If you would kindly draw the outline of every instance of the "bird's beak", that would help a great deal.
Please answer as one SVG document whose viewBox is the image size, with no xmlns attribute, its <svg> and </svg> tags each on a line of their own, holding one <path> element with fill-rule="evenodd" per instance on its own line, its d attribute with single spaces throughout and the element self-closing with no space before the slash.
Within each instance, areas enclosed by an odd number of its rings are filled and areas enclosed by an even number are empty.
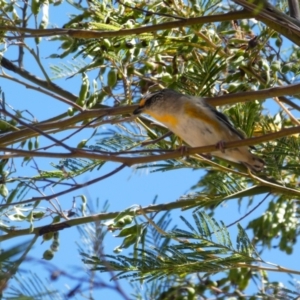
<svg viewBox="0 0 300 300">
<path fill-rule="evenodd" d="M 135 115 L 139 114 L 143 111 L 143 107 L 139 107 L 133 111 L 134 116 Z"/>
<path fill-rule="evenodd" d="M 139 114 L 143 112 L 146 100 L 146 99 L 143 98 L 139 103 L 139 107 L 133 111 L 133 114 Z"/>
</svg>

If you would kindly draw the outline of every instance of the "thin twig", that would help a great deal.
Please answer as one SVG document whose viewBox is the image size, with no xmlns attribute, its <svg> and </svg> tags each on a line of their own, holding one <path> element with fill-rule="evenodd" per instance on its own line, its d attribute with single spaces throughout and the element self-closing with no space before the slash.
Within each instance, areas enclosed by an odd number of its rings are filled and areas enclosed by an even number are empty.
<svg viewBox="0 0 300 300">
<path fill-rule="evenodd" d="M 43 136 L 44 136 L 62 147 L 70 151 L 71 152 L 73 151 L 72 148 L 53 137 L 48 134 L 44 132 L 38 128 L 27 123 L 22 121 L 21 119 L 8 112 L 8 111 L 4 109 L 3 108 L 0 112 L 10 117 L 17 122 L 33 131 L 38 133 Z"/>
<path fill-rule="evenodd" d="M 248 216 L 249 215 L 255 210 L 266 200 L 269 195 L 272 195 L 269 193 L 267 193 L 267 195 L 252 209 L 239 219 L 227 225 L 226 224 L 226 228 L 228 228 L 238 223 Z"/>
<path fill-rule="evenodd" d="M 141 143 L 141 146 L 144 146 L 157 143 L 158 142 L 161 140 L 165 139 L 167 137 L 172 135 L 173 133 L 170 131 L 166 133 L 165 134 L 158 138 L 153 140 L 147 141 Z M 150 150 L 153 151 L 153 149 Z M 147 151 L 146 149 L 145 151 Z"/>
<path fill-rule="evenodd" d="M 63 195 L 79 189 L 90 185 L 105 179 L 115 174 L 127 166 L 124 164 L 122 164 L 114 170 L 104 175 L 86 182 L 81 184 L 78 184 L 66 190 L 48 196 L 38 197 L 33 197 L 30 199 L 22 201 L 17 202 L 18 206 L 20 204 L 24 204 L 42 200 L 49 200 Z M 0 205 L 0 207 L 7 207 L 11 205 L 15 205 L 17 203 L 11 203 L 7 204 L 4 204 Z"/>
<path fill-rule="evenodd" d="M 0 74 L 0 77 L 13 81 L 24 86 L 28 89 L 36 90 L 37 91 L 45 94 L 55 99 L 55 98 L 62 102 L 63 102 L 73 107 L 79 111 L 83 111 L 83 108 L 80 106 L 75 102 L 71 101 L 68 99 L 64 97 L 48 91 L 39 86 L 34 86 L 22 81 L 17 78 L 12 77 L 7 74 L 3 73 L 4 74 Z"/>
<path fill-rule="evenodd" d="M 40 68 L 40 69 L 45 77 L 47 82 L 50 83 L 52 83 L 51 80 L 42 64 L 39 57 L 32 48 L 29 47 L 25 44 L 24 46 L 30 53 L 34 58 L 35 59 L 37 63 Z"/>
<path fill-rule="evenodd" d="M 20 35 L 21 44 L 18 48 L 19 51 L 18 60 L 19 67 L 23 68 L 23 64 L 24 50 L 22 45 L 24 42 L 23 34 Z M 22 8 L 21 7 L 22 15 L 22 27 L 25 28 L 26 28 L 28 24 L 27 19 L 27 14 L 28 2 L 26 1 L 24 1 L 24 4 Z"/>
<path fill-rule="evenodd" d="M 97 118 L 95 119 L 94 119 L 81 126 L 73 132 L 67 136 L 65 138 L 61 139 L 61 142 L 65 141 L 73 136 L 79 132 L 83 130 L 83 129 L 88 127 L 97 120 Z M 44 150 L 48 149 L 56 145 L 51 145 L 49 146 L 43 147 L 38 150 L 44 149 L 42 150 Z M 100 118 L 99 116 L 98 119 L 104 117 L 102 116 Z"/>
<path fill-rule="evenodd" d="M 2 56 L 0 56 L 0 65 L 4 68 L 13 72 L 30 81 L 43 88 L 47 90 L 49 90 L 65 98 L 75 102 L 77 100 L 77 96 L 63 89 L 57 85 L 52 82 L 47 82 L 47 81 L 40 78 L 29 72 L 25 69 L 21 68 L 14 64 L 9 60 Z"/>
<path fill-rule="evenodd" d="M 293 123 L 299 126 L 300 124 L 299 120 L 283 105 L 278 97 L 275 97 L 273 98 L 276 102 L 284 111 L 290 118 L 292 122 Z"/>
</svg>

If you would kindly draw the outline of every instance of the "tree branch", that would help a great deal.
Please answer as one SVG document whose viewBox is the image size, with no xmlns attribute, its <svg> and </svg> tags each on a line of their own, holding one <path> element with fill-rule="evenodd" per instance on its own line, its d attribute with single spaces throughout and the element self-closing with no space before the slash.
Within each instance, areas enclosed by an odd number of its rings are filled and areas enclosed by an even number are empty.
<svg viewBox="0 0 300 300">
<path fill-rule="evenodd" d="M 156 31 L 202 24 L 214 22 L 231 21 L 231 20 L 255 18 L 263 22 L 289 39 L 299 46 L 300 46 L 300 21 L 288 16 L 270 4 L 265 0 L 248 1 L 246 0 L 235 0 L 233 1 L 244 8 L 246 10 L 230 12 L 226 14 L 221 14 L 192 18 L 159 24 L 115 31 L 82 30 L 72 29 L 32 29 L 13 26 L 0 26 L 0 30 L 24 33 L 29 33 L 30 35 L 24 35 L 24 38 L 35 37 L 41 37 L 57 35 L 68 35 L 74 38 L 86 39 L 121 36 L 134 35 Z M 15 37 L 6 36 L 7 39 L 15 39 Z"/>
<path fill-rule="evenodd" d="M 142 157 L 131 157 L 118 155 L 118 152 L 107 152 L 107 154 L 100 154 L 96 151 L 79 149 L 70 147 L 71 153 L 29 151 L 10 148 L 0 148 L 0 151 L 6 152 L 2 155 L 0 155 L 0 159 L 6 159 L 20 157 L 42 157 L 65 158 L 69 158 L 73 157 L 80 158 L 98 159 L 99 160 L 123 163 L 128 166 L 132 166 L 136 164 L 141 164 L 154 162 L 162 160 L 174 159 L 193 154 L 212 153 L 220 150 L 214 145 L 209 145 L 209 146 L 190 148 L 188 148 L 188 152 L 183 155 L 181 149 L 168 153 L 156 155 L 149 155 Z M 287 128 L 276 132 L 263 135 L 258 137 L 254 137 L 241 140 L 224 143 L 224 149 L 236 148 L 244 146 L 250 146 L 277 139 L 291 135 L 300 133 L 300 125 L 295 127 Z M 127 155 L 132 154 L 128 150 Z"/>
<path fill-rule="evenodd" d="M 26 38 L 33 37 L 42 37 L 58 35 L 67 35 L 74 38 L 87 39 L 96 39 L 106 37 L 112 37 L 134 35 L 152 32 L 162 30 L 183 27 L 208 23 L 215 22 L 232 21 L 230 20 L 252 18 L 255 16 L 244 9 L 243 11 L 235 11 L 224 14 L 219 14 L 186 19 L 159 24 L 139 27 L 138 28 L 126 29 L 114 31 L 84 30 L 74 29 L 61 29 L 57 28 L 51 29 L 35 29 L 25 28 L 13 26 L 0 26 L 0 30 L 17 32 L 24 33 L 28 33 L 31 35 L 25 36 Z M 10 39 L 14 39 L 17 37 L 11 37 L 7 36 L 5 38 Z"/>
<path fill-rule="evenodd" d="M 49 82 L 38 77 L 24 69 L 15 65 L 9 60 L 2 56 L 0 56 L 0 65 L 4 68 L 13 72 L 28 80 L 45 89 L 53 92 L 60 95 L 65 98 L 75 102 L 77 98 L 77 96 L 63 89 L 57 85 L 51 82 Z"/>
<path fill-rule="evenodd" d="M 299 5 L 299 1 L 297 0 L 288 0 L 289 10 L 290 16 L 298 20 L 300 20 L 300 14 Z"/>
<path fill-rule="evenodd" d="M 126 106 L 112 107 L 97 109 L 86 110 L 72 117 L 65 115 L 69 118 L 57 121 L 48 120 L 35 124 L 35 128 L 42 130 L 49 133 L 59 131 L 69 130 L 73 125 L 84 120 L 95 118 L 99 118 L 107 116 L 130 114 L 139 106 L 134 105 L 132 106 Z M 286 86 L 278 87 L 255 91 L 250 91 L 239 93 L 224 95 L 217 97 L 204 98 L 207 102 L 214 106 L 232 104 L 256 100 L 262 100 L 273 97 L 287 95 L 295 95 L 300 94 L 300 83 Z M 38 135 L 38 134 L 26 128 L 19 128 L 21 130 L 2 134 L 0 144 L 2 147 L 25 140 Z M 300 106 L 288 99 L 284 97 L 280 97 L 281 101 L 300 111 Z"/>
<path fill-rule="evenodd" d="M 252 1 L 244 0 L 233 0 L 236 4 L 240 5 L 249 12 L 253 13 L 253 17 L 260 21 L 264 23 L 296 44 L 300 47 L 300 23 L 298 20 L 291 17 L 282 12 L 275 7 L 269 4 L 267 0 L 256 0 Z"/>
<path fill-rule="evenodd" d="M 128 215 L 136 216 L 155 212 L 167 211 L 180 208 L 193 207 L 196 205 L 201 203 L 201 199 L 198 198 L 177 200 L 173 202 L 155 205 L 151 205 L 141 208 L 134 209 L 130 212 L 128 212 Z M 53 231 L 61 230 L 67 228 L 97 221 L 102 221 L 112 219 L 116 217 L 120 214 L 120 210 L 116 212 L 102 213 L 64 221 L 59 223 L 53 224 Z M 8 234 L 0 236 L 0 242 L 16 237 L 21 236 L 33 234 L 43 234 L 45 227 L 51 226 L 49 225 L 46 226 L 42 226 L 31 229 L 10 230 L 6 229 L 5 230 Z M 282 192 L 299 197 L 300 193 L 299 191 L 280 186 L 274 185 L 272 188 L 268 187 L 264 187 L 266 193 Z M 1 208 L 7 205 L 3 204 L 5 205 L 0 205 Z M 223 197 L 220 197 L 220 201 L 221 201 Z"/>
</svg>

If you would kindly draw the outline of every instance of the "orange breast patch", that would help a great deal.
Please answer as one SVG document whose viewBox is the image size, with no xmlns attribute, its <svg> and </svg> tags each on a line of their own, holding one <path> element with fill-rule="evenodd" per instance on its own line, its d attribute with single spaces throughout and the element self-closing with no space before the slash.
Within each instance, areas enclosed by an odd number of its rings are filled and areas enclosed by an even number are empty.
<svg viewBox="0 0 300 300">
<path fill-rule="evenodd" d="M 156 114 L 152 112 L 151 113 L 147 112 L 150 115 L 158 121 L 164 124 L 166 124 L 171 127 L 175 127 L 178 123 L 178 122 L 177 118 L 173 115 L 169 114 L 162 115 L 158 114 Z"/>
</svg>

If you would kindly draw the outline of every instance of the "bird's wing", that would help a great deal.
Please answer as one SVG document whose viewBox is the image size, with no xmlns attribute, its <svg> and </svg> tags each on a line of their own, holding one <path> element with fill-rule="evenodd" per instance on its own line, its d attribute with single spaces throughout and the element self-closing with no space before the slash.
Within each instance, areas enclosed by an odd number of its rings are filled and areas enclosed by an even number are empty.
<svg viewBox="0 0 300 300">
<path fill-rule="evenodd" d="M 227 126 L 228 128 L 236 134 L 242 139 L 244 139 L 245 138 L 241 132 L 240 132 L 232 125 L 227 116 L 217 110 L 213 108 L 214 112 L 217 117 L 217 119 Z"/>
</svg>

